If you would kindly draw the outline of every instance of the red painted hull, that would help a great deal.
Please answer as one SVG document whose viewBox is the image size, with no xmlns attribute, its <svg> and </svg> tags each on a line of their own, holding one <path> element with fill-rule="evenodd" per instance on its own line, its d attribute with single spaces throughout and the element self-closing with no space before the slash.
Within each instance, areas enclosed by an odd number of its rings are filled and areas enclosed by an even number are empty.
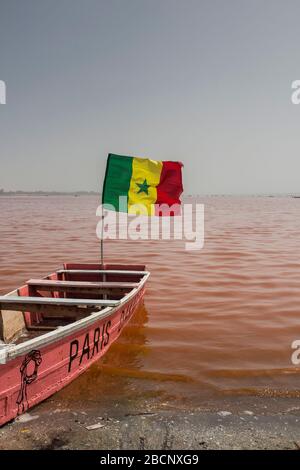
<svg viewBox="0 0 300 470">
<path fill-rule="evenodd" d="M 62 338 L 49 344 L 41 345 L 15 358 L 9 359 L 6 364 L 0 364 L 0 425 L 4 424 L 50 396 L 68 384 L 81 374 L 93 363 L 103 356 L 110 346 L 117 338 L 136 310 L 144 295 L 145 286 L 141 285 L 132 296 L 119 306 L 114 308 L 103 318 L 98 318 L 93 322 Z"/>
</svg>

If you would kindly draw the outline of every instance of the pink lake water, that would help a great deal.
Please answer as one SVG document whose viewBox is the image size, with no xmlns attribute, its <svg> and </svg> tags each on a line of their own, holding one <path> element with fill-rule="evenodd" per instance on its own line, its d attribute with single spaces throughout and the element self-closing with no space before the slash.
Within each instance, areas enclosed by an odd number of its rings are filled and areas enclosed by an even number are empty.
<svg viewBox="0 0 300 470">
<path fill-rule="evenodd" d="M 197 200 L 205 205 L 205 244 L 203 250 L 187 252 L 183 241 L 150 241 L 112 240 L 106 242 L 105 251 L 106 260 L 110 262 L 145 263 L 151 272 L 145 302 L 105 357 L 63 391 L 57 394 L 55 400 L 65 399 L 76 403 L 84 398 L 85 402 L 96 403 L 105 393 L 115 399 L 117 395 L 152 395 L 186 401 L 198 404 L 204 395 L 215 396 L 225 394 L 237 395 L 300 396 L 300 369 L 291 363 L 291 343 L 300 337 L 300 199 L 252 197 L 206 197 Z M 98 198 L 94 196 L 5 197 L 0 196 L 0 289 L 2 294 L 24 283 L 27 279 L 42 276 L 60 267 L 63 262 L 99 262 L 99 241 L 96 236 Z"/>
</svg>

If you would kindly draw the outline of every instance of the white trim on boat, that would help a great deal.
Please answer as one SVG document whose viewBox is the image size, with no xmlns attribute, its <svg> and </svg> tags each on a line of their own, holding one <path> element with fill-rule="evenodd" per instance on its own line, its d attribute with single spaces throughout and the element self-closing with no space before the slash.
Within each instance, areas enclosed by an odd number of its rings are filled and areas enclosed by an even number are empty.
<svg viewBox="0 0 300 470">
<path fill-rule="evenodd" d="M 143 274 L 143 278 L 140 280 L 139 285 L 127 294 L 121 299 L 119 304 L 113 307 L 108 307 L 98 312 L 93 313 L 82 319 L 62 327 L 58 327 L 56 330 L 46 333 L 17 345 L 15 344 L 9 344 L 1 345 L 0 352 L 0 365 L 5 364 L 9 361 L 21 355 L 23 355 L 36 348 L 46 346 L 87 327 L 94 323 L 100 319 L 105 318 L 113 314 L 115 310 L 130 300 L 135 296 L 137 292 L 143 288 L 150 275 L 150 272 L 144 271 L 138 272 Z M 125 271 L 118 271 L 122 275 Z M 130 274 L 134 273 L 130 270 Z"/>
</svg>

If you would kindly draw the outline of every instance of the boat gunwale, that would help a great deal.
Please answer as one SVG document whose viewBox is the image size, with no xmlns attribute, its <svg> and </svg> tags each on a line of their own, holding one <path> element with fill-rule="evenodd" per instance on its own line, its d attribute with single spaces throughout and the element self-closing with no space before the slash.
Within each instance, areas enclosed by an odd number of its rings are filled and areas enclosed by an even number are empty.
<svg viewBox="0 0 300 470">
<path fill-rule="evenodd" d="M 123 297 L 118 305 L 106 308 L 100 311 L 95 312 L 82 319 L 76 321 L 64 326 L 60 326 L 54 330 L 40 335 L 17 345 L 13 343 L 4 344 L 0 346 L 0 365 L 6 364 L 10 361 L 38 347 L 47 346 L 51 344 L 91 325 L 97 321 L 108 317 L 112 315 L 126 303 L 132 299 L 144 286 L 150 275 L 150 272 L 145 270 L 140 272 L 143 276 L 138 282 L 138 286 L 134 288 Z M 4 296 L 9 296 L 17 290 L 14 290 Z"/>
</svg>

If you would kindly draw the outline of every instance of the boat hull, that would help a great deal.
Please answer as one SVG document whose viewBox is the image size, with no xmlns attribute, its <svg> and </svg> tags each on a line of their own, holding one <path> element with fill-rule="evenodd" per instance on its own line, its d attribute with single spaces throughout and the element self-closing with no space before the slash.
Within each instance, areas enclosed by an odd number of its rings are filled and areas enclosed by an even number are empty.
<svg viewBox="0 0 300 470">
<path fill-rule="evenodd" d="M 67 385 L 79 376 L 93 363 L 101 358 L 112 344 L 118 337 L 125 326 L 133 315 L 144 296 L 145 289 L 143 285 L 136 293 L 118 307 L 114 308 L 111 313 L 55 342 L 28 351 L 23 355 L 10 360 L 5 364 L 0 364 L 0 426 L 13 419 L 47 398 Z"/>
</svg>

